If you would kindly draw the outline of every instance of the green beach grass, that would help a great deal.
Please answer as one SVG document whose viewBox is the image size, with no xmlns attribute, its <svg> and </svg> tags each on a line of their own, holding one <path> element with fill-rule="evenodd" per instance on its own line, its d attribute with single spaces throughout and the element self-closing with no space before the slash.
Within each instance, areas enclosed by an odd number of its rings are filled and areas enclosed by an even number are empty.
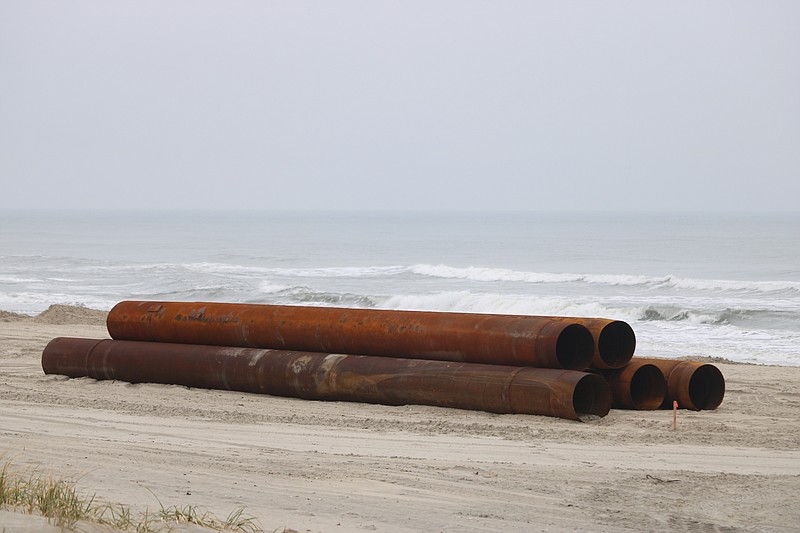
<svg viewBox="0 0 800 533">
<path fill-rule="evenodd" d="M 0 472 L 0 509 L 45 517 L 53 525 L 67 531 L 72 530 L 81 522 L 89 522 L 127 532 L 152 533 L 171 531 L 181 524 L 193 524 L 215 531 L 230 531 L 248 533 L 259 533 L 263 531 L 254 518 L 245 514 L 243 508 L 235 509 L 224 520 L 193 505 L 181 506 L 164 506 L 156 496 L 159 506 L 159 510 L 134 513 L 129 505 L 99 502 L 95 495 L 78 490 L 75 484 L 35 470 L 17 470 L 10 461 L 5 461 Z M 285 528 L 277 531 L 290 531 Z"/>
</svg>

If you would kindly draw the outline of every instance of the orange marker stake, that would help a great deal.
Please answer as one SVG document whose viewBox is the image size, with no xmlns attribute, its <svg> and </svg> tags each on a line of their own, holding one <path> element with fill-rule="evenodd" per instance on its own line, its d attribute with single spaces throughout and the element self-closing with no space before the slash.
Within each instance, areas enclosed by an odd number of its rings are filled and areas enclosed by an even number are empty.
<svg viewBox="0 0 800 533">
<path fill-rule="evenodd" d="M 673 421 L 674 431 L 678 430 L 677 429 L 677 415 L 678 403 L 677 401 L 673 401 Z"/>
</svg>

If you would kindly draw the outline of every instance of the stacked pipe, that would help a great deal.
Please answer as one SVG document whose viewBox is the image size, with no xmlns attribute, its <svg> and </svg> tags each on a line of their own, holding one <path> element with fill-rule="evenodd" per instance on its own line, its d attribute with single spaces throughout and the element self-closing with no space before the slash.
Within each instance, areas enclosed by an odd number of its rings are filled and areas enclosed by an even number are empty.
<svg viewBox="0 0 800 533">
<path fill-rule="evenodd" d="M 679 407 L 692 410 L 714 410 L 722 403 L 725 391 L 725 380 L 720 370 L 715 365 L 687 361 L 640 357 L 635 357 L 622 369 L 629 374 L 655 368 L 662 374 L 666 387 L 663 399 L 655 408 L 673 408 L 673 402 L 677 402 Z"/>
<path fill-rule="evenodd" d="M 540 414 L 579 420 L 582 415 L 606 416 L 612 404 L 630 408 L 651 408 L 663 403 L 667 381 L 656 365 L 630 366 L 636 340 L 630 325 L 613 320 L 529 316 L 215 303 L 163 302 L 120 302 L 108 314 L 107 324 L 112 340 L 56 338 L 44 349 L 42 362 L 45 373 L 79 377 L 176 384 L 324 400 L 357 401 L 392 405 L 421 404 L 504 413 Z"/>
</svg>

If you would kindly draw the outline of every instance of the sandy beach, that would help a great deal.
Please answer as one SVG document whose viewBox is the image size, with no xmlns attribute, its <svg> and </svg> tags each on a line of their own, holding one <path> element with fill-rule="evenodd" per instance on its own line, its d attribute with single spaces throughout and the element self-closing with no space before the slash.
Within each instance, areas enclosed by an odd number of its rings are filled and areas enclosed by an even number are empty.
<svg viewBox="0 0 800 533">
<path fill-rule="evenodd" d="M 196 505 L 222 516 L 241 506 L 267 531 L 291 528 L 301 532 L 372 531 L 798 531 L 800 520 L 800 368 L 716 363 L 726 378 L 727 396 L 718 411 L 678 412 L 678 431 L 673 431 L 672 411 L 612 411 L 607 417 L 583 423 L 537 416 L 507 415 L 418 406 L 393 407 L 339 402 L 320 402 L 181 387 L 47 376 L 41 370 L 41 351 L 56 336 L 107 338 L 103 312 L 57 307 L 34 318 L 0 312 L 0 455 L 20 468 L 33 467 L 73 481 L 102 500 L 127 504 L 138 510 L 166 505 Z M 16 514 L 0 513 L 0 528 L 23 531 Z"/>
</svg>

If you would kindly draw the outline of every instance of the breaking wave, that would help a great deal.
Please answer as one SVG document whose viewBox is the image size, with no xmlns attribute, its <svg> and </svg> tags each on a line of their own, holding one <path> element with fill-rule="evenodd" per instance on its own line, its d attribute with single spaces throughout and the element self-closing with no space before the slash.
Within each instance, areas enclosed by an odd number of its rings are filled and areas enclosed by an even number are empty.
<svg viewBox="0 0 800 533">
<path fill-rule="evenodd" d="M 713 291 L 775 292 L 800 293 L 800 282 L 792 281 L 748 281 L 681 278 L 670 275 L 658 277 L 639 275 L 609 274 L 554 273 L 529 272 L 498 268 L 470 267 L 453 267 L 445 265 L 435 265 L 419 264 L 408 267 L 411 272 L 418 275 L 446 279 L 458 279 L 481 282 L 518 282 L 543 284 L 548 283 L 583 283 L 591 285 L 636 286 L 652 289 L 672 288 L 690 290 Z"/>
<path fill-rule="evenodd" d="M 139 275 L 177 275 L 181 272 L 191 274 L 236 278 L 259 276 L 272 276 L 284 278 L 323 278 L 377 279 L 408 275 L 447 280 L 460 280 L 485 283 L 580 284 L 591 286 L 606 286 L 635 287 L 647 290 L 671 289 L 709 292 L 768 293 L 792 296 L 800 294 L 800 281 L 776 280 L 739 280 L 684 278 L 672 275 L 656 276 L 628 274 L 566 273 L 523 271 L 504 268 L 476 267 L 456 267 L 443 264 L 427 264 L 375 266 L 346 266 L 311 268 L 283 268 L 213 262 L 192 263 L 94 264 L 69 265 L 73 271 L 84 276 L 100 274 Z M 18 272 L 4 272 L 0 281 L 17 283 L 37 281 L 29 276 L 29 265 L 21 265 Z M 45 270 L 55 281 L 62 276 L 53 275 Z"/>
</svg>

